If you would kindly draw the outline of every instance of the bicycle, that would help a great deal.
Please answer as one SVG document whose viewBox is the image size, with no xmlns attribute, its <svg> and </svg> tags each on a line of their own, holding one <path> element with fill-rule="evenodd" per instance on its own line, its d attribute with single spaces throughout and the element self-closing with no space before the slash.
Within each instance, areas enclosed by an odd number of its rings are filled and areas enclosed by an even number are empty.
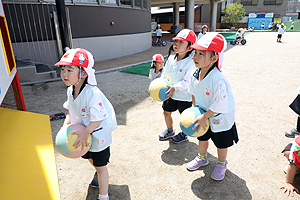
<svg viewBox="0 0 300 200">
<path fill-rule="evenodd" d="M 168 43 L 164 40 L 163 40 L 160 42 L 156 41 L 158 42 L 154 42 L 152 39 L 152 46 L 166 46 L 167 44 Z"/>
</svg>

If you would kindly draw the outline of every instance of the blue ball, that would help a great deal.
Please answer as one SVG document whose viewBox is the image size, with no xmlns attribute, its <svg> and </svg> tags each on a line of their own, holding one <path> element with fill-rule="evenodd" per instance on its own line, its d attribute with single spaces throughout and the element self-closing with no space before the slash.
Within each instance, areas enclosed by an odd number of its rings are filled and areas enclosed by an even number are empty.
<svg viewBox="0 0 300 200">
<path fill-rule="evenodd" d="M 150 83 L 149 87 L 149 91 L 150 95 L 154 100 L 159 101 L 164 101 L 168 99 L 166 92 L 170 89 L 166 86 L 172 84 L 167 80 L 163 78 L 156 78 Z"/>
<path fill-rule="evenodd" d="M 196 118 L 204 113 L 205 113 L 205 111 L 198 107 L 190 107 L 183 111 L 180 116 L 180 127 L 183 133 L 189 136 L 196 137 L 198 137 L 204 135 L 207 131 L 209 127 L 209 120 L 205 121 L 208 126 L 205 130 L 203 127 L 199 128 L 199 125 L 195 130 L 191 129 L 193 128 L 195 124 L 193 122 Z"/>
</svg>

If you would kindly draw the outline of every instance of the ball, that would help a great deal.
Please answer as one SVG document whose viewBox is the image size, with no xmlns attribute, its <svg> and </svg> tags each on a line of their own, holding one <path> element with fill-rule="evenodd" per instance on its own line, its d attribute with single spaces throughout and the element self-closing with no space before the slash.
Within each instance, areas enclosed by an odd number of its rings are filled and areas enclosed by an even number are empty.
<svg viewBox="0 0 300 200">
<path fill-rule="evenodd" d="M 78 158 L 82 156 L 86 153 L 87 153 L 90 148 L 92 143 L 92 138 L 90 134 L 87 141 L 88 142 L 88 146 L 82 149 L 82 145 L 75 149 L 75 146 L 72 145 L 77 141 L 78 135 L 73 135 L 72 133 L 74 132 L 83 130 L 85 128 L 83 125 L 77 124 L 71 124 L 67 126 L 63 126 L 57 134 L 56 139 L 56 146 L 59 152 L 64 156 L 70 158 Z"/>
<path fill-rule="evenodd" d="M 149 91 L 150 95 L 154 100 L 159 101 L 164 101 L 168 99 L 166 92 L 170 89 L 166 86 L 172 84 L 167 80 L 163 78 L 156 78 L 150 83 L 149 87 Z"/>
<path fill-rule="evenodd" d="M 196 137 L 198 137 L 204 135 L 207 131 L 209 127 L 209 120 L 207 118 L 206 123 L 208 126 L 207 128 L 201 127 L 200 129 L 199 125 L 195 130 L 191 129 L 193 128 L 195 124 L 193 122 L 196 118 L 204 113 L 205 113 L 205 111 L 198 107 L 191 107 L 186 109 L 181 113 L 180 118 L 180 128 L 181 128 L 183 133 L 189 136 Z"/>
</svg>

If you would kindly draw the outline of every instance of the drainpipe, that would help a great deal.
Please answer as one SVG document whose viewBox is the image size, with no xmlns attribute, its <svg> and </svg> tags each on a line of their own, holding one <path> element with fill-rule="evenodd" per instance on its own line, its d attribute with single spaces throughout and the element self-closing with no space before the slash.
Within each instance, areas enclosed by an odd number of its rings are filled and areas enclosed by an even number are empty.
<svg viewBox="0 0 300 200">
<path fill-rule="evenodd" d="M 62 47 L 65 53 L 66 51 L 65 47 L 66 48 L 67 47 L 71 48 L 70 40 L 71 41 L 70 35 L 68 31 L 67 19 L 66 14 L 65 5 L 65 1 L 63 0 L 55 0 L 56 4 L 57 13 L 58 17 L 60 31 Z"/>
</svg>

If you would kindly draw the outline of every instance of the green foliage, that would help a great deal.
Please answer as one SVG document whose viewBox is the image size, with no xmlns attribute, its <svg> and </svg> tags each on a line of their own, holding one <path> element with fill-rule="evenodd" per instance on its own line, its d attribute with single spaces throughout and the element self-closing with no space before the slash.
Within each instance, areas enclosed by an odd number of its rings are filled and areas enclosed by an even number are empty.
<svg viewBox="0 0 300 200">
<path fill-rule="evenodd" d="M 244 9 L 242 4 L 239 4 L 235 3 L 231 5 L 226 5 L 225 9 L 224 10 L 225 16 L 224 14 L 223 21 L 221 22 L 225 23 L 229 23 L 231 27 L 232 26 L 235 26 L 245 15 L 245 9 Z"/>
</svg>

